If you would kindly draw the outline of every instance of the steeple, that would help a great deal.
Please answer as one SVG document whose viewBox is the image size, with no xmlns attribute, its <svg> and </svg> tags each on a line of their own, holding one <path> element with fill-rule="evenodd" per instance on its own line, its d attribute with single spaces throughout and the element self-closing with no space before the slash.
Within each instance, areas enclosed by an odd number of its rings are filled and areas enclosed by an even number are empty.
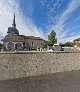
<svg viewBox="0 0 80 92">
<path fill-rule="evenodd" d="M 15 17 L 15 12 L 14 14 L 13 25 L 12 23 L 14 29 L 15 27 L 16 29 Z"/>
<path fill-rule="evenodd" d="M 12 27 L 9 27 L 8 29 L 8 33 L 7 31 L 8 35 L 19 35 L 19 32 L 16 28 L 15 18 L 15 14 L 14 12 L 14 17 Z"/>
</svg>

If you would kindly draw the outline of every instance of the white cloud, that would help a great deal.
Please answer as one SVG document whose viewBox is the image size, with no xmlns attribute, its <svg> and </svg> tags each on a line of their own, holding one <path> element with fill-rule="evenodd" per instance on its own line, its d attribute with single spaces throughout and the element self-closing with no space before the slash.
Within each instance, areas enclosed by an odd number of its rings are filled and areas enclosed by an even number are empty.
<svg viewBox="0 0 80 92">
<path fill-rule="evenodd" d="M 40 0 L 41 3 L 44 7 L 45 5 L 48 1 L 49 0 L 47 0 Z"/>
<path fill-rule="evenodd" d="M 80 5 L 80 0 L 72 0 L 69 4 L 67 8 L 63 13 L 59 19 L 55 27 L 54 27 L 57 33 L 57 36 L 60 42 L 63 42 L 64 38 L 62 37 L 65 37 L 67 34 L 67 30 L 69 33 L 70 29 L 66 30 L 65 27 L 65 23 L 69 17 L 71 13 L 72 14 Z M 71 38 L 71 40 L 77 38 L 75 37 L 79 37 L 79 35 L 74 37 L 70 37 L 67 39 L 66 37 L 64 42 L 67 41 L 69 41 Z"/>
<path fill-rule="evenodd" d="M 65 42 L 69 42 L 67 41 L 73 42 L 74 39 L 79 38 L 80 38 L 80 33 L 78 34 L 77 35 L 65 38 L 62 39 L 62 38 L 58 40 L 63 43 Z M 74 34 L 74 33 L 73 32 L 73 34 Z"/>
<path fill-rule="evenodd" d="M 41 29 L 36 27 L 36 25 L 34 25 L 34 24 L 28 17 L 26 18 L 21 11 L 21 9 L 19 5 L 20 1 L 18 0 L 0 0 L 0 32 L 1 36 L 0 34 L 0 39 L 2 39 L 2 37 L 6 35 L 8 28 L 8 27 L 12 26 L 13 16 L 15 11 L 16 17 L 16 22 L 18 31 L 19 29 L 20 34 L 25 35 L 39 36 L 43 38 L 44 38 L 44 35 Z M 15 5 L 15 10 L 14 8 Z"/>
<path fill-rule="evenodd" d="M 47 0 L 40 0 L 40 1 L 42 5 L 42 6 L 46 8 L 48 13 L 47 16 L 49 21 L 48 22 L 50 23 L 50 27 L 52 23 L 53 25 L 54 21 L 56 22 L 58 17 L 59 17 L 58 13 L 59 15 L 59 11 L 57 11 L 63 3 L 63 0 L 49 0 L 51 1 Z M 56 16 L 55 17 L 55 15 L 56 15 Z M 49 25 L 48 24 L 48 26 L 49 26 Z"/>
</svg>

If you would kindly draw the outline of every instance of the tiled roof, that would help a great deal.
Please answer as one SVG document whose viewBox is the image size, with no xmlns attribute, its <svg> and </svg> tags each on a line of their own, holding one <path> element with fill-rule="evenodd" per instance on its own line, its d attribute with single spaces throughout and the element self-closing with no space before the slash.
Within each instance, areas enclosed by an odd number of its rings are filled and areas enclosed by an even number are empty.
<svg viewBox="0 0 80 92">
<path fill-rule="evenodd" d="M 80 41 L 80 38 L 78 38 L 73 41 Z"/>
<path fill-rule="evenodd" d="M 4 41 L 16 41 L 14 42 L 19 41 L 24 41 L 26 39 L 37 40 L 41 40 L 45 41 L 45 40 L 39 37 L 29 36 L 20 35 L 8 36 L 9 35 L 5 36 L 5 38 L 1 40 Z"/>
<path fill-rule="evenodd" d="M 41 40 L 45 40 L 39 37 L 31 36 L 30 36 L 18 35 L 24 37 L 24 39 L 30 39 Z"/>
</svg>

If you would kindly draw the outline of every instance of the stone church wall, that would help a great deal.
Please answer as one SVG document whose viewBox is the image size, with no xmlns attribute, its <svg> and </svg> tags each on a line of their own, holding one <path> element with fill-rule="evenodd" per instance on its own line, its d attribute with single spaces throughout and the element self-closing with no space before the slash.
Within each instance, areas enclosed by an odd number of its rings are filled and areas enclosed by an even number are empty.
<svg viewBox="0 0 80 92">
<path fill-rule="evenodd" d="M 52 73 L 53 74 L 57 72 L 71 71 L 74 70 L 80 70 L 80 52 L 25 52 L 21 53 L 23 52 L 7 53 L 3 52 L 5 53 L 0 53 L 0 80 L 12 79 L 17 78 L 32 76 L 37 76 L 43 74 L 43 75 Z"/>
</svg>

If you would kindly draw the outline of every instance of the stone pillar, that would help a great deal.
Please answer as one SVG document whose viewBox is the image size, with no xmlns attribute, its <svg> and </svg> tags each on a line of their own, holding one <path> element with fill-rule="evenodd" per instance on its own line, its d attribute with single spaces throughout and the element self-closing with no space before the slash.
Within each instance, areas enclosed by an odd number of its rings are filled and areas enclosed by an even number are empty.
<svg viewBox="0 0 80 92">
<path fill-rule="evenodd" d="M 6 49 L 8 49 L 8 45 L 7 47 L 8 43 L 6 43 Z"/>
<path fill-rule="evenodd" d="M 47 46 L 47 50 L 49 50 L 49 46 Z"/>
<path fill-rule="evenodd" d="M 22 46 L 23 48 L 23 43 L 21 41 Z"/>
<path fill-rule="evenodd" d="M 37 51 L 39 51 L 38 45 L 37 47 Z"/>
<path fill-rule="evenodd" d="M 42 51 L 42 48 L 40 48 L 40 51 Z"/>
<path fill-rule="evenodd" d="M 14 51 L 15 49 L 15 44 L 17 43 L 13 43 L 14 45 Z"/>
</svg>

